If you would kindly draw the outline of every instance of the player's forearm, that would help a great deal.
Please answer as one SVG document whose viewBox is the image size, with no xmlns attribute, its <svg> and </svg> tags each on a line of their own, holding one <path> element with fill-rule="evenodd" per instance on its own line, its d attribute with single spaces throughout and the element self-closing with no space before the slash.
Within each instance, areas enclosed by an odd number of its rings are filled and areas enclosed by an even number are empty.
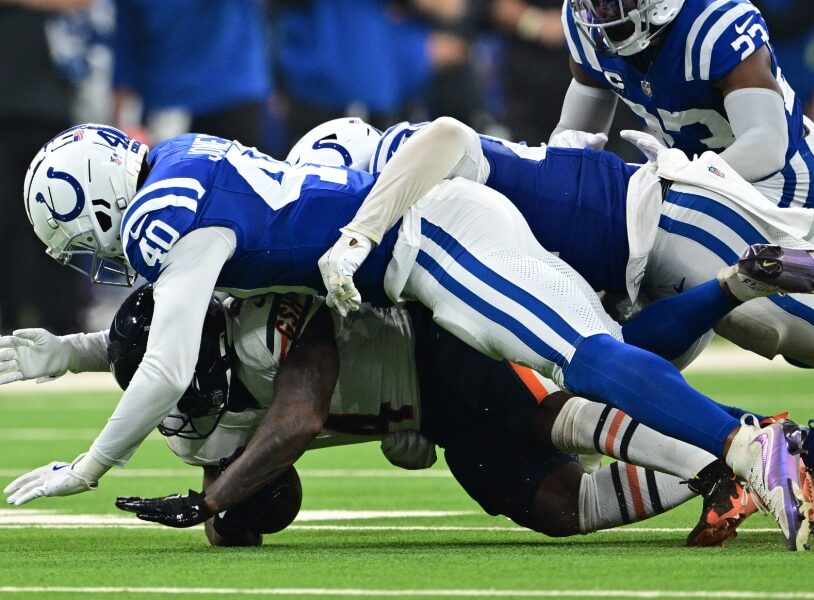
<svg viewBox="0 0 814 600">
<path fill-rule="evenodd" d="M 750 182 L 759 180 L 774 173 L 783 168 L 788 144 L 788 130 L 784 101 L 780 94 L 772 90 L 761 88 L 743 88 L 729 93 L 723 101 L 736 140 L 720 156 L 744 178 Z"/>
<path fill-rule="evenodd" d="M 474 156 L 481 156 L 479 139 L 475 131 L 453 118 L 441 117 L 416 133 L 393 157 L 383 169 L 379 178 L 352 221 L 341 230 L 348 235 L 362 235 L 379 244 L 383 235 L 405 214 L 410 207 L 436 185 L 445 179 L 457 176 L 478 179 L 481 164 L 472 164 Z"/>
<path fill-rule="evenodd" d="M 108 355 L 108 330 L 91 333 L 81 333 L 62 336 L 61 340 L 66 344 L 69 349 L 70 354 L 68 370 L 74 373 L 89 372 L 103 372 L 109 370 Z"/>
<path fill-rule="evenodd" d="M 560 119 L 557 126 L 553 132 L 552 136 L 567 130 L 585 131 L 595 133 L 609 133 L 617 102 L 617 96 L 609 90 L 586 85 L 573 79 L 566 94 L 563 104 Z"/>
</svg>

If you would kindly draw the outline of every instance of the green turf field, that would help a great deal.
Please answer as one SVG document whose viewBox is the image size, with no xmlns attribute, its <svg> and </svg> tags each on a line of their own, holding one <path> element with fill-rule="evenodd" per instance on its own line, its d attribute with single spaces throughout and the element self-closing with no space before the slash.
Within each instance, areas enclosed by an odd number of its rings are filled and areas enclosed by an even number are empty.
<svg viewBox="0 0 814 600">
<path fill-rule="evenodd" d="M 681 543 L 698 516 L 699 500 L 632 528 L 562 540 L 552 539 L 514 527 L 508 520 L 483 515 L 440 464 L 428 471 L 410 474 L 390 467 L 375 444 L 310 452 L 298 464 L 304 490 L 303 519 L 283 533 L 268 537 L 260 549 L 219 549 L 207 547 L 202 529 L 174 530 L 143 524 L 114 508 L 113 499 L 120 494 L 158 495 L 200 487 L 198 472 L 174 459 L 157 434 L 145 443 L 127 469 L 112 472 L 95 492 L 69 498 L 38 500 L 16 511 L 0 509 L 0 598 L 57 596 L 178 597 L 197 598 L 251 593 L 279 597 L 325 596 L 454 597 L 689 597 L 814 598 L 813 555 L 787 553 L 770 517 L 754 516 L 731 545 L 723 549 L 687 549 Z M 74 393 L 15 393 L 11 385 L 0 393 L 0 482 L 3 486 L 18 474 L 55 459 L 69 460 L 86 449 L 115 404 L 115 393 Z M 799 421 L 814 415 L 813 372 L 782 372 L 775 375 L 704 374 L 690 377 L 694 384 L 721 401 L 769 413 L 789 408 Z"/>
</svg>

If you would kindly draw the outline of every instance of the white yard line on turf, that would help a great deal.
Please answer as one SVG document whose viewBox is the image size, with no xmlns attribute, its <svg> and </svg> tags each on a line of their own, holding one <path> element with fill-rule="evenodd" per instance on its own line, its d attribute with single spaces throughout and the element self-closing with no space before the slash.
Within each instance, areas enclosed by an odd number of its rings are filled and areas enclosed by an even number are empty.
<svg viewBox="0 0 814 600">
<path fill-rule="evenodd" d="M 371 510 L 305 510 L 300 512 L 295 522 L 287 530 L 300 531 L 345 531 L 460 532 L 503 532 L 513 534 L 537 534 L 533 531 L 515 526 L 379 525 L 347 524 L 304 524 L 325 521 L 344 521 L 401 518 L 409 519 L 420 518 L 438 518 L 479 515 L 478 511 L 443 511 L 421 510 L 391 511 Z M 123 514 L 71 514 L 48 510 L 24 509 L 0 509 L 0 529 L 51 528 L 55 529 L 126 528 L 160 527 L 156 524 L 144 522 Z M 691 528 L 626 527 L 596 533 L 687 533 Z M 773 533 L 777 528 L 744 528 L 739 528 L 739 533 Z M 183 530 L 162 528 L 167 531 L 184 531 Z"/>
<path fill-rule="evenodd" d="M 182 594 L 199 595 L 301 596 L 357 597 L 519 597 L 540 598 L 563 597 L 596 598 L 739 598 L 762 600 L 814 600 L 814 592 L 713 591 L 635 590 L 598 590 L 594 589 L 542 590 L 452 589 L 361 589 L 321 588 L 209 588 L 155 587 L 82 587 L 54 586 L 1 586 L 0 593 L 26 593 L 35 594 L 56 593 L 85 594 L 115 594 L 128 593 L 178 595 Z"/>
<path fill-rule="evenodd" d="M 415 471 L 400 470 L 395 468 L 388 469 L 297 469 L 300 477 L 319 478 L 452 478 L 451 472 L 445 469 L 434 469 Z M 152 469 L 115 469 L 108 472 L 105 477 L 132 478 L 148 478 L 200 476 L 200 471 L 193 467 L 185 469 L 158 468 Z M 16 468 L 0 468 L 0 477 L 16 477 L 34 468 L 35 465 Z M 2 430 L 0 430 L 0 439 L 2 439 Z"/>
</svg>

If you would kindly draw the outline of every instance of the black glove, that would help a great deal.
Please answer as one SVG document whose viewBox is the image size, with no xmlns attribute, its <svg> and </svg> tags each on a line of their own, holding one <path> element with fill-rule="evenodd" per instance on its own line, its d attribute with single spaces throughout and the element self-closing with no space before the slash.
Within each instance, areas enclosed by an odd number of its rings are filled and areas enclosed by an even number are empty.
<svg viewBox="0 0 814 600">
<path fill-rule="evenodd" d="M 173 528 L 187 528 L 204 522 L 212 517 L 212 513 L 204 502 L 205 494 L 189 490 L 188 496 L 178 494 L 157 498 L 125 497 L 118 497 L 116 501 L 117 508 L 126 511 L 135 513 L 140 520 L 159 523 Z"/>
</svg>

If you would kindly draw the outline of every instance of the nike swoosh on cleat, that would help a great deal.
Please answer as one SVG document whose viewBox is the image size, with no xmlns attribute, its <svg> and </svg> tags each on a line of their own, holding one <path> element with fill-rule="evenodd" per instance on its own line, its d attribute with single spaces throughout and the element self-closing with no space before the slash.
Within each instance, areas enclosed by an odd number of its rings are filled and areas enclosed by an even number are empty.
<svg viewBox="0 0 814 600">
<path fill-rule="evenodd" d="M 69 466 L 70 465 L 66 465 L 56 466 L 56 465 L 52 467 L 52 471 L 55 471 L 63 469 Z"/>
<path fill-rule="evenodd" d="M 762 433 L 752 440 L 754 442 L 758 442 L 761 446 L 761 455 L 764 475 L 766 467 L 768 455 L 768 434 Z"/>
</svg>

